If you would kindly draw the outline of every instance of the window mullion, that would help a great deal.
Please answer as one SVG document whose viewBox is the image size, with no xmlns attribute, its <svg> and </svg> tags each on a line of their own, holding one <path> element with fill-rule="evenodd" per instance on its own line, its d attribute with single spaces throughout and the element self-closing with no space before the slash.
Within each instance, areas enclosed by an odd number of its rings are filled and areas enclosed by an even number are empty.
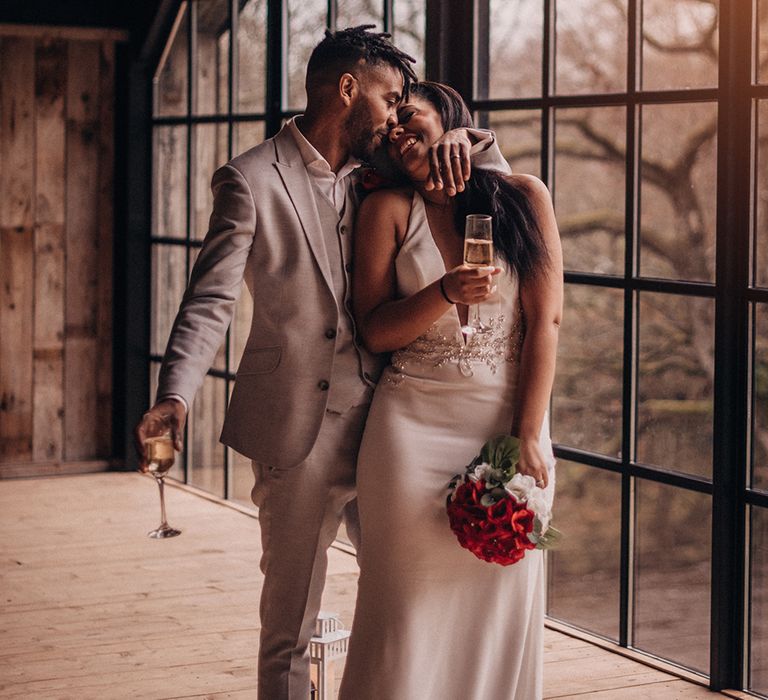
<svg viewBox="0 0 768 700">
<path fill-rule="evenodd" d="M 281 128 L 284 86 L 286 82 L 286 69 L 287 65 L 286 52 L 287 47 L 286 32 L 288 24 L 287 17 L 287 0 L 268 0 L 267 13 L 267 71 L 265 136 L 268 138 L 275 135 Z"/>
<path fill-rule="evenodd" d="M 710 664 L 711 688 L 742 687 L 741 668 L 744 654 L 743 613 L 745 518 L 748 401 L 749 313 L 747 298 L 750 235 L 751 127 L 752 112 L 749 91 L 752 73 L 752 44 L 744 39 L 752 35 L 752 0 L 734 0 L 720 4 L 719 46 L 720 50 L 717 150 L 717 198 L 714 403 L 711 633 Z"/>
</svg>

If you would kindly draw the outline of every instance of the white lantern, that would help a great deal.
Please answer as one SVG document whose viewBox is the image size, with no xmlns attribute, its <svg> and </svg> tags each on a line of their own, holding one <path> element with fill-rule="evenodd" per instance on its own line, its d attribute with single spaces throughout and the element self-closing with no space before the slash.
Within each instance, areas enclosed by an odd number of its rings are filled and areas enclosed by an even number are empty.
<svg viewBox="0 0 768 700">
<path fill-rule="evenodd" d="M 311 679 L 315 689 L 314 700 L 333 700 L 335 689 L 335 676 L 337 662 L 345 658 L 347 654 L 350 632 L 344 629 L 337 615 L 330 613 L 320 612 L 316 622 L 315 632 L 310 642 Z"/>
</svg>

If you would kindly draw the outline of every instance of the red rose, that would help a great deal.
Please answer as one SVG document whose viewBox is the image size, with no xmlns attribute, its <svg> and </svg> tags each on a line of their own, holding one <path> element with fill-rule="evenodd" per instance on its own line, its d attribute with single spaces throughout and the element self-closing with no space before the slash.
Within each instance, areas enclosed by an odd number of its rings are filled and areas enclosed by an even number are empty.
<svg viewBox="0 0 768 700">
<path fill-rule="evenodd" d="M 469 550 L 480 559 L 504 565 L 514 564 L 522 558 L 527 550 L 536 548 L 527 535 L 533 530 L 534 514 L 511 496 L 507 495 L 489 506 L 483 506 L 480 501 L 485 492 L 485 482 L 468 480 L 457 486 L 452 499 L 448 499 L 447 508 L 450 526 L 461 546 Z"/>
</svg>

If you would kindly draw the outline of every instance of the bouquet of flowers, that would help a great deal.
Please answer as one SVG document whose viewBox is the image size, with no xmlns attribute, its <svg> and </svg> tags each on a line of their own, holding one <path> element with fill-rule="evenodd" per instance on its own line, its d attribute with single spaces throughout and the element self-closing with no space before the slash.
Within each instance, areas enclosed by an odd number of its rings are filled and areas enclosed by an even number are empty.
<svg viewBox="0 0 768 700">
<path fill-rule="evenodd" d="M 481 559 L 503 565 L 513 564 L 522 559 L 526 551 L 537 548 L 544 549 L 552 547 L 561 534 L 550 525 L 551 513 L 543 489 L 537 487 L 533 477 L 515 472 L 515 467 L 519 459 L 520 440 L 510 436 L 499 436 L 487 442 L 462 474 L 457 475 L 450 481 L 447 508 L 450 525 L 460 544 Z"/>
</svg>

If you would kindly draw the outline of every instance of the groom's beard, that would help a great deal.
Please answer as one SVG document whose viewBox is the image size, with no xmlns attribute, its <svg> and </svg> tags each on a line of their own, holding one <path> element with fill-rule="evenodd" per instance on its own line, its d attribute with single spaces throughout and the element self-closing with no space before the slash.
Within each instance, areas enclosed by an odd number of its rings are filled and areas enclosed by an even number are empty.
<svg viewBox="0 0 768 700">
<path fill-rule="evenodd" d="M 350 154 L 360 160 L 368 162 L 372 159 L 377 143 L 375 128 L 369 112 L 365 106 L 359 100 L 352 108 L 345 122 L 345 127 L 350 136 Z"/>
</svg>

